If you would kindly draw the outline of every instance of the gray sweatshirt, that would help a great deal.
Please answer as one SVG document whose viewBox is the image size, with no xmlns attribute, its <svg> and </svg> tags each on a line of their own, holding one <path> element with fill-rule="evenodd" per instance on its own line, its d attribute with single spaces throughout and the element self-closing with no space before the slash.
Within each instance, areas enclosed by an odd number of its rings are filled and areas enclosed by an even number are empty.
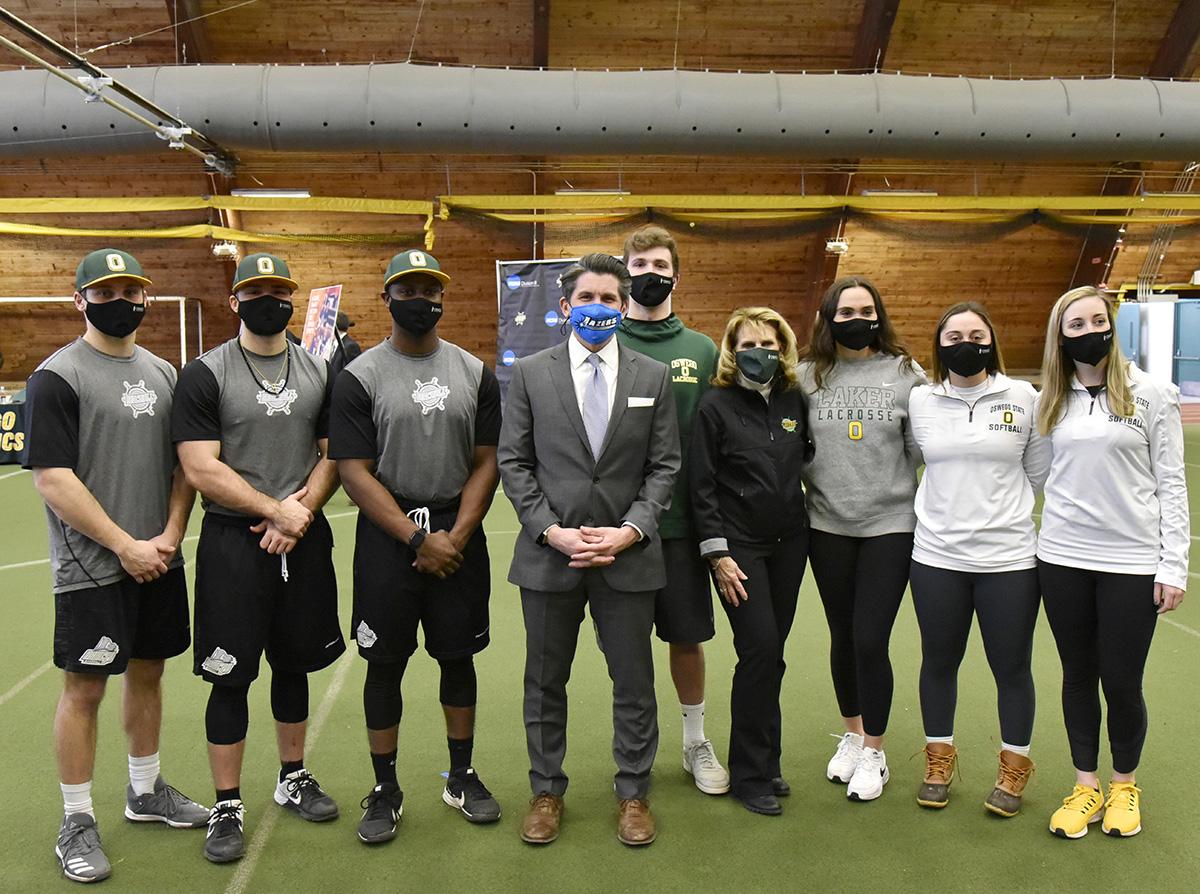
<svg viewBox="0 0 1200 894">
<path fill-rule="evenodd" d="M 797 372 L 809 401 L 809 431 L 817 452 L 803 472 L 811 528 L 843 536 L 868 537 L 913 531 L 916 524 L 914 500 L 917 485 L 914 458 L 906 451 L 904 434 L 908 424 L 908 405 L 911 389 L 927 382 L 922 369 L 914 361 L 912 370 L 907 369 L 900 358 L 879 353 L 863 360 L 839 360 L 818 389 L 814 385 L 812 363 L 800 362 Z"/>
</svg>

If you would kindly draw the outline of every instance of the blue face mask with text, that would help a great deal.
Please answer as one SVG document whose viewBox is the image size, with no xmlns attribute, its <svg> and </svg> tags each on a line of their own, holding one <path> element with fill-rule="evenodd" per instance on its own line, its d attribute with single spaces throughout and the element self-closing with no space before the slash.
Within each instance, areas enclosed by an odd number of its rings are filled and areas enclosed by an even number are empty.
<svg viewBox="0 0 1200 894">
<path fill-rule="evenodd" d="M 620 310 L 601 304 L 590 304 L 572 307 L 569 319 L 571 325 L 580 338 L 592 345 L 599 345 L 608 340 L 617 330 L 622 318 Z"/>
</svg>

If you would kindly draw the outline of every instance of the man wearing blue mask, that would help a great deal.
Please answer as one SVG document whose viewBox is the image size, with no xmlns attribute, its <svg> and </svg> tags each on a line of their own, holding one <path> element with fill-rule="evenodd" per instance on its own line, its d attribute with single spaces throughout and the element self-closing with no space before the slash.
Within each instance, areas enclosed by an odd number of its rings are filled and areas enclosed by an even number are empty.
<svg viewBox="0 0 1200 894">
<path fill-rule="evenodd" d="M 566 688 L 585 605 L 590 609 L 613 683 L 615 787 L 619 803 L 618 838 L 627 845 L 649 845 L 657 834 L 646 796 L 658 740 L 651 641 L 656 592 L 666 581 L 658 523 L 669 502 L 681 461 L 677 422 L 668 366 L 620 345 L 615 336 L 630 297 L 631 275 L 621 260 L 601 253 L 588 255 L 562 275 L 561 311 L 574 330 L 567 342 L 518 361 L 508 392 L 498 454 L 505 494 L 512 501 L 521 525 L 508 580 L 520 587 L 527 638 L 524 709 L 533 799 L 520 833 L 523 841 L 547 845 L 558 836 L 568 778 L 563 770 L 567 709 Z"/>
</svg>

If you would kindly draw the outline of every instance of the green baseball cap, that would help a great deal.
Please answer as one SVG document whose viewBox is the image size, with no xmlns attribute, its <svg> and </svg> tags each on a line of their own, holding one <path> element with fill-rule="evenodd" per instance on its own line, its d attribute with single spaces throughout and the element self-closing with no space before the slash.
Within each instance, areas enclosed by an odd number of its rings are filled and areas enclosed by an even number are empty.
<svg viewBox="0 0 1200 894">
<path fill-rule="evenodd" d="M 397 279 L 409 273 L 426 273 L 435 277 L 445 284 L 450 282 L 450 277 L 441 270 L 440 265 L 435 257 L 422 249 L 409 249 L 396 254 L 391 260 L 388 266 L 385 278 L 384 289 Z"/>
<path fill-rule="evenodd" d="M 78 265 L 76 273 L 76 290 L 81 292 L 85 289 L 103 281 L 124 277 L 134 279 L 145 285 L 152 285 L 151 280 L 145 276 L 140 263 L 129 253 L 113 248 L 105 248 L 89 253 Z"/>
<path fill-rule="evenodd" d="M 252 282 L 266 280 L 277 280 L 285 283 L 293 290 L 298 289 L 298 283 L 292 279 L 286 261 L 268 253 L 255 253 L 247 256 L 238 264 L 231 293 L 235 293 L 243 286 Z"/>
</svg>

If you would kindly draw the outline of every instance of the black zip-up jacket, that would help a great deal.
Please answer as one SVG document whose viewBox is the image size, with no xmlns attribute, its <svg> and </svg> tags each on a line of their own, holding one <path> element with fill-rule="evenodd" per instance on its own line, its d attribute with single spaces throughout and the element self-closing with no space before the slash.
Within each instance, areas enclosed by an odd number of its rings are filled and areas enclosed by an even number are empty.
<svg viewBox="0 0 1200 894">
<path fill-rule="evenodd" d="M 766 402 L 760 393 L 738 386 L 711 389 L 700 402 L 694 426 L 689 455 L 693 518 L 703 557 L 711 558 L 727 554 L 729 543 L 765 549 L 804 530 L 809 525 L 801 481 L 801 467 L 814 453 L 807 426 L 807 402 L 801 388 L 786 389 L 777 385 Z"/>
</svg>

